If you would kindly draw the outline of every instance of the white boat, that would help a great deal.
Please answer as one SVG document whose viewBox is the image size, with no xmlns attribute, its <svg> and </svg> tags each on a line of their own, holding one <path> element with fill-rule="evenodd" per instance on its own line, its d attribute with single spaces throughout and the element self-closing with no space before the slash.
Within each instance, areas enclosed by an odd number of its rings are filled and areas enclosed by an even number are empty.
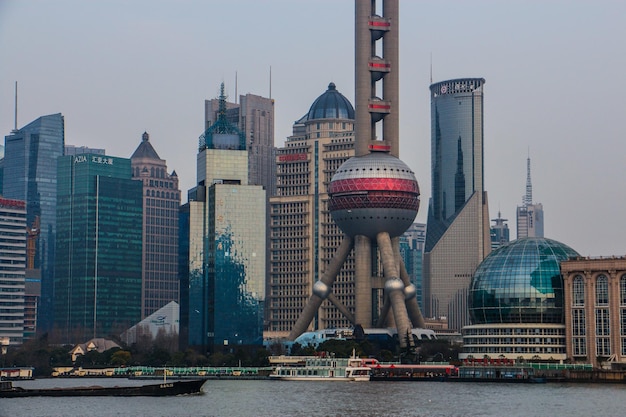
<svg viewBox="0 0 626 417">
<path fill-rule="evenodd" d="M 372 359 L 364 360 L 357 358 L 354 353 L 351 358 L 336 358 L 333 356 L 326 356 L 304 357 L 304 362 L 294 365 L 280 365 L 276 367 L 274 372 L 269 376 L 273 379 L 292 381 L 369 381 L 371 369 L 366 363 L 370 364 Z"/>
</svg>

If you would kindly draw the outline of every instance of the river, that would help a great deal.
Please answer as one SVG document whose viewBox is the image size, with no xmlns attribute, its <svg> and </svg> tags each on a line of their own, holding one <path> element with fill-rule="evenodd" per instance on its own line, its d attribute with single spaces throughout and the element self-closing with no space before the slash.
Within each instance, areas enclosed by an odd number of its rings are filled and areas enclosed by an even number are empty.
<svg viewBox="0 0 626 417">
<path fill-rule="evenodd" d="M 205 395 L 169 397 L 150 397 L 32 398 L 0 399 L 0 416 L 5 417 L 57 417 L 161 416 L 198 417 L 345 417 L 349 416 L 386 417 L 500 416 L 620 416 L 626 413 L 626 385 L 600 384 L 555 384 L 459 383 L 433 382 L 299 382 L 252 380 L 208 380 L 204 386 Z M 14 383 L 25 388 L 61 386 L 116 385 L 147 383 L 143 381 L 130 381 L 119 379 L 45 379 L 33 381 L 23 381 Z"/>
</svg>

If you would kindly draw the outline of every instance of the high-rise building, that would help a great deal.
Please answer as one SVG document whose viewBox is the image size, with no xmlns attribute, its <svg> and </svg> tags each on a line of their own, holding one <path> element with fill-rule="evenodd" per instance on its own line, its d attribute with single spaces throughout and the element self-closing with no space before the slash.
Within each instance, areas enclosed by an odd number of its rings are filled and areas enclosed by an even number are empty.
<svg viewBox="0 0 626 417">
<path fill-rule="evenodd" d="M 166 161 L 161 159 L 150 142 L 148 133 L 144 132 L 141 142 L 131 157 L 132 178 L 143 182 L 143 220 L 142 319 L 147 317 L 172 301 L 179 302 L 178 250 L 180 193 L 178 176 L 175 171 L 168 173 Z"/>
<path fill-rule="evenodd" d="M 506 243 L 510 242 L 510 236 L 508 224 L 506 223 L 508 220 L 501 217 L 501 213 L 498 211 L 498 218 L 490 220 L 495 223 L 492 225 L 490 230 L 491 244 L 491 249 L 494 250 Z"/>
<path fill-rule="evenodd" d="M 188 295 L 182 300 L 188 311 L 181 315 L 181 326 L 187 327 L 188 345 L 204 350 L 231 349 L 239 345 L 253 345 L 262 343 L 266 274 L 265 256 L 266 250 L 265 220 L 266 194 L 263 186 L 248 184 L 248 155 L 245 138 L 241 131 L 226 119 L 226 100 L 222 84 L 218 119 L 200 137 L 197 159 L 197 186 L 189 192 L 189 202 L 181 209 L 183 222 L 181 235 L 187 235 L 190 241 L 183 246 L 183 259 L 187 260 Z"/>
<path fill-rule="evenodd" d="M 140 321 L 141 317 L 142 273 L 142 226 L 143 210 L 142 183 L 132 179 L 130 159 L 92 154 L 59 157 L 58 168 L 58 196 L 55 283 L 55 327 L 59 329 L 61 342 L 76 343 L 92 338 L 118 334 Z"/>
<path fill-rule="evenodd" d="M 528 237 L 544 237 L 544 224 L 543 207 L 541 203 L 533 203 L 531 175 L 531 168 L 530 157 L 527 160 L 527 173 L 526 192 L 523 198 L 523 204 L 517 207 L 517 239 Z"/>
<path fill-rule="evenodd" d="M 334 83 L 330 83 L 327 90 L 315 100 L 306 114 L 293 125 L 293 135 L 286 139 L 285 147 L 278 149 L 277 166 L 277 195 L 270 199 L 271 248 L 268 310 L 269 324 L 267 329 L 269 336 L 284 337 L 290 332 L 312 292 L 313 285 L 320 279 L 340 241 L 341 232 L 331 218 L 328 209 L 328 185 L 337 168 L 354 154 L 354 108 L 347 98 L 338 91 Z M 353 310 L 354 271 L 353 257 L 350 257 L 337 279 L 334 295 Z M 331 302 L 325 302 L 312 328 L 347 327 L 349 323 Z"/>
<path fill-rule="evenodd" d="M 411 282 L 417 288 L 417 300 L 419 306 L 423 306 L 423 255 L 426 236 L 426 224 L 422 223 L 413 223 L 405 233 L 400 238 L 400 253 L 404 262 L 405 266 Z"/>
<path fill-rule="evenodd" d="M 238 103 L 226 102 L 225 120 L 238 127 L 245 139 L 245 143 L 248 156 L 248 185 L 262 185 L 266 192 L 266 218 L 265 222 L 266 228 L 266 267 L 265 276 L 269 278 L 270 270 L 270 244 L 269 240 L 270 234 L 270 214 L 269 201 L 270 197 L 276 194 L 276 150 L 274 138 L 274 100 L 272 99 L 248 93 L 244 95 L 240 95 Z M 205 100 L 205 129 L 207 129 L 217 121 L 219 116 L 220 100 L 216 99 Z"/>
<path fill-rule="evenodd" d="M 32 225 L 39 218 L 40 232 L 37 242 L 34 267 L 41 270 L 41 301 L 38 311 L 38 329 L 44 331 L 51 329 L 53 316 L 53 290 L 55 247 L 57 195 L 57 159 L 64 153 L 64 119 L 60 113 L 40 117 L 22 128 L 13 131 L 5 139 L 5 148 L 3 190 L 3 197 L 26 201 L 27 224 Z"/>
<path fill-rule="evenodd" d="M 9 345 L 18 345 L 22 343 L 24 335 L 25 286 L 26 254 L 26 205 L 24 201 L 0 198 L 0 322 L 0 339 L 8 337 Z"/>
<path fill-rule="evenodd" d="M 472 275 L 479 264 L 490 251 L 490 228 L 487 199 L 487 194 L 484 189 L 483 136 L 483 88 L 485 80 L 481 78 L 465 78 L 439 82 L 431 85 L 431 156 L 432 190 L 429 206 L 424 261 L 424 278 L 425 314 L 431 318 L 447 318 L 449 330 L 459 330 L 469 322 L 467 302 L 468 289 Z"/>
</svg>

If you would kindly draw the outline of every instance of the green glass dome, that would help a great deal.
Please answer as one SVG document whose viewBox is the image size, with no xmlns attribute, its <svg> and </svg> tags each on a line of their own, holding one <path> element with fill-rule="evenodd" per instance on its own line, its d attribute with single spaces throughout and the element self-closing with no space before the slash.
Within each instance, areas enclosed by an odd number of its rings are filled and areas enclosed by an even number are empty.
<svg viewBox="0 0 626 417">
<path fill-rule="evenodd" d="M 576 251 L 559 242 L 544 238 L 525 238 L 516 240 L 499 248 L 486 257 L 476 270 L 470 286 L 469 297 L 469 310 L 472 324 L 514 323 L 563 323 L 563 281 L 560 271 L 560 262 L 579 255 Z"/>
</svg>

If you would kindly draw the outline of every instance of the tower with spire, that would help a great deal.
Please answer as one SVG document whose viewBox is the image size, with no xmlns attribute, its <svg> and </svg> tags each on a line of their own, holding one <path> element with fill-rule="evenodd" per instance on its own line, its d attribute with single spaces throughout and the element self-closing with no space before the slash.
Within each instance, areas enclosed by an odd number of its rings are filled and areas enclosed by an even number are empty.
<svg viewBox="0 0 626 417">
<path fill-rule="evenodd" d="M 531 161 L 529 156 L 527 159 L 527 173 L 526 192 L 522 199 L 522 205 L 517 207 L 516 217 L 517 221 L 517 238 L 536 237 L 544 237 L 543 207 L 541 203 L 533 203 L 531 175 Z"/>
</svg>

